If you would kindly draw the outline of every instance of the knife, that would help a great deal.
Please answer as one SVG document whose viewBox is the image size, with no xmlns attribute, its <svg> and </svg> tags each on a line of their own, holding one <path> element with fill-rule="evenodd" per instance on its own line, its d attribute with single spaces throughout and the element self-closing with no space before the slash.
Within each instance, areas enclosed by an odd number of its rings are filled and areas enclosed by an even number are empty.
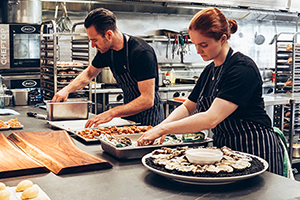
<svg viewBox="0 0 300 200">
<path fill-rule="evenodd" d="M 45 119 L 46 121 L 47 117 L 46 115 L 39 114 L 35 112 L 27 112 L 27 115 L 30 117 L 34 117 L 42 119 Z"/>
</svg>

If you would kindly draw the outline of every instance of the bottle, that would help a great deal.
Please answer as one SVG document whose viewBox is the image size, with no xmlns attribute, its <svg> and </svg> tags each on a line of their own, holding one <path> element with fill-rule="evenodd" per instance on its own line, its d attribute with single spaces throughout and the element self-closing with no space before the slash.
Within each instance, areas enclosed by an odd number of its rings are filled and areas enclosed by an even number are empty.
<svg viewBox="0 0 300 200">
<path fill-rule="evenodd" d="M 175 70 L 172 68 L 170 72 L 170 82 L 172 85 L 175 84 Z"/>
<path fill-rule="evenodd" d="M 168 71 L 165 76 L 165 79 L 169 81 L 170 81 L 170 76 Z"/>
<path fill-rule="evenodd" d="M 0 109 L 3 109 L 5 106 L 5 95 L 2 81 L 2 77 L 0 74 Z"/>
</svg>

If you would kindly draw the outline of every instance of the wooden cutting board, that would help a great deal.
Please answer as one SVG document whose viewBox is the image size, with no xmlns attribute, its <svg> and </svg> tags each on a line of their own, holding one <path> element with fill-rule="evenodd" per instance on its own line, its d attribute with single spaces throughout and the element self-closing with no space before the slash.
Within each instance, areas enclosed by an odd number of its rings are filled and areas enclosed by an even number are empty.
<svg viewBox="0 0 300 200">
<path fill-rule="evenodd" d="M 40 173 L 49 172 L 49 170 L 43 166 L 31 159 L 25 154 L 20 150 L 17 149 L 6 137 L 3 133 L 0 133 L 0 178 L 4 178 L 9 177 L 23 175 L 35 174 Z"/>
<path fill-rule="evenodd" d="M 11 140 L 29 156 L 46 167 L 54 173 L 57 174 L 62 174 L 94 170 L 111 168 L 113 166 L 108 162 L 99 158 L 89 154 L 76 147 L 76 146 L 72 139 L 66 131 L 43 131 L 39 132 L 26 132 L 12 133 L 7 137 Z"/>
</svg>

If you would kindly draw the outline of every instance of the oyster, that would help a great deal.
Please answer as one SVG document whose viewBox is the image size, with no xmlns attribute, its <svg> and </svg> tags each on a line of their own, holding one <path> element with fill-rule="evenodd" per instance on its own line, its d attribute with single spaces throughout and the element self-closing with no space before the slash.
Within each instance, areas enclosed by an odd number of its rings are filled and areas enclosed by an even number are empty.
<svg viewBox="0 0 300 200">
<path fill-rule="evenodd" d="M 155 164 L 162 165 L 166 165 L 169 161 L 170 160 L 164 159 L 156 159 L 152 162 Z"/>
<path fill-rule="evenodd" d="M 196 168 L 195 167 L 193 171 L 195 175 L 195 173 L 202 173 L 206 172 L 207 165 L 201 166 L 202 165 L 197 165 Z"/>
<path fill-rule="evenodd" d="M 234 152 L 229 148 L 225 146 L 221 148 L 221 150 L 224 154 L 225 155 L 230 156 L 234 154 Z"/>
<path fill-rule="evenodd" d="M 233 170 L 233 167 L 230 166 L 225 164 L 220 164 L 216 166 L 218 167 L 217 168 L 222 172 L 226 172 L 229 173 L 233 172 L 234 168 Z"/>
<path fill-rule="evenodd" d="M 220 171 L 220 169 L 214 165 L 208 165 L 206 169 L 206 171 L 210 172 L 211 173 L 219 173 Z"/>
<path fill-rule="evenodd" d="M 188 172 L 193 171 L 196 167 L 197 166 L 191 165 L 187 165 L 189 166 L 184 165 L 183 166 L 179 166 L 175 169 L 182 172 Z"/>
</svg>

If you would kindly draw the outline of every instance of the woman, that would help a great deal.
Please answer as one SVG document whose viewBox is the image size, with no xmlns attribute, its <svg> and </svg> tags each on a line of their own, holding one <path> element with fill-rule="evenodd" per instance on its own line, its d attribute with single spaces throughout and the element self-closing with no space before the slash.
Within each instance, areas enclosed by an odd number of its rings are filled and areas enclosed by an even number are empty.
<svg viewBox="0 0 300 200">
<path fill-rule="evenodd" d="M 239 52 L 233 52 L 227 41 L 233 33 L 237 32 L 237 24 L 235 20 L 231 19 L 227 20 L 223 13 L 217 8 L 207 8 L 197 13 L 190 22 L 189 29 L 189 34 L 192 41 L 195 45 L 198 53 L 206 61 L 212 60 L 213 62 L 206 66 L 192 92 L 186 101 L 171 113 L 167 119 L 143 135 L 138 141 L 138 145 L 146 145 L 151 143 L 157 138 L 161 137 L 161 143 L 166 134 L 180 134 L 191 133 L 209 129 L 213 131 L 214 146 L 221 147 L 225 145 L 235 150 L 253 154 L 263 158 L 269 162 L 269 171 L 281 175 L 283 174 L 283 166 L 284 154 L 283 147 L 274 132 L 271 126 L 271 121 L 264 109 L 264 103 L 262 97 L 262 80 L 258 68 L 252 59 Z"/>
</svg>

